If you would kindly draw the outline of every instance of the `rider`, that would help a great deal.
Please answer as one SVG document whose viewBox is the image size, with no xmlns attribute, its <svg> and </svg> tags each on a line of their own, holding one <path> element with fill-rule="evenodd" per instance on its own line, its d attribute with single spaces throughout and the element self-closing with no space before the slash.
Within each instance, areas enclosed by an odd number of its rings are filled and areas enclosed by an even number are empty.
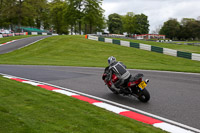
<svg viewBox="0 0 200 133">
<path fill-rule="evenodd" d="M 114 84 L 115 88 L 119 88 L 121 86 L 127 87 L 127 84 L 129 80 L 131 77 L 131 75 L 129 71 L 127 70 L 125 65 L 121 62 L 117 61 L 115 57 L 112 56 L 108 58 L 108 65 L 109 63 L 108 69 L 110 73 L 110 76 L 108 80 L 111 80 L 112 76 L 112 74 L 115 74 L 118 78 L 119 80 Z"/>
</svg>

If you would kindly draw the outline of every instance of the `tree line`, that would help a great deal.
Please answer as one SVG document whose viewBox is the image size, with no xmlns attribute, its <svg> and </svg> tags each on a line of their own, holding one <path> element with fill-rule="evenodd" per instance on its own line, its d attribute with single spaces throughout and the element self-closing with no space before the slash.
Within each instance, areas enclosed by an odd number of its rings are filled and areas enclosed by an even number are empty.
<svg viewBox="0 0 200 133">
<path fill-rule="evenodd" d="M 123 34 L 121 33 L 126 32 L 129 34 L 145 34 L 149 32 L 149 23 L 147 19 L 148 17 L 143 14 L 139 15 L 129 12 L 125 15 L 120 15 L 116 13 L 109 15 L 107 22 L 104 16 L 104 11 L 101 6 L 102 4 L 102 0 L 42 0 L 0 0 L 0 28 L 9 28 L 13 30 L 20 29 L 18 28 L 22 26 L 35 27 L 42 29 L 52 30 L 60 34 L 77 33 L 81 34 L 82 30 L 86 34 L 90 33 L 102 32 L 108 26 L 109 33 L 119 34 Z"/>
<path fill-rule="evenodd" d="M 108 22 L 107 20 L 108 25 L 108 29 L 110 33 L 117 34 L 122 34 L 123 32 L 127 32 L 128 35 L 137 34 L 148 34 L 149 32 L 149 26 L 148 16 L 147 16 L 144 14 L 134 14 L 133 12 L 129 12 L 125 15 L 120 15 L 116 13 L 112 14 L 111 13 L 108 17 Z"/>
<path fill-rule="evenodd" d="M 163 34 L 167 36 L 165 37 L 175 40 L 199 40 L 200 38 L 200 16 L 198 19 L 190 18 L 183 18 L 180 23 L 179 21 L 178 23 L 177 19 L 170 19 L 164 23 L 159 32 L 159 34 Z"/>
<path fill-rule="evenodd" d="M 11 28 L 12 30 L 16 27 L 26 26 L 33 27 L 41 28 L 49 30 L 50 29 L 60 34 L 69 34 L 69 28 L 71 33 L 77 33 L 81 34 L 81 31 L 84 31 L 85 34 L 90 33 L 94 33 L 97 31 L 102 31 L 105 27 L 105 19 L 103 15 L 104 11 L 101 7 L 102 3 L 102 0 L 46 0 L 0 0 L 0 28 Z"/>
<path fill-rule="evenodd" d="M 104 16 L 104 11 L 101 7 L 103 0 L 0 0 L 0 28 L 5 28 L 15 30 L 22 26 L 35 27 L 53 31 L 59 34 L 79 33 L 84 32 L 84 34 L 89 34 L 99 32 L 103 32 L 104 28 L 108 27 L 108 31 L 112 34 L 121 34 L 125 32 L 130 35 L 137 34 L 149 34 L 149 24 L 148 17 L 144 14 L 134 14 L 133 12 L 129 12 L 125 15 L 120 15 L 116 13 L 110 14 L 107 21 Z M 196 19 L 184 18 L 179 22 L 175 19 L 170 19 L 164 23 L 159 32 L 159 34 L 164 34 L 167 38 L 181 40 L 195 40 L 200 39 L 200 18 Z"/>
</svg>

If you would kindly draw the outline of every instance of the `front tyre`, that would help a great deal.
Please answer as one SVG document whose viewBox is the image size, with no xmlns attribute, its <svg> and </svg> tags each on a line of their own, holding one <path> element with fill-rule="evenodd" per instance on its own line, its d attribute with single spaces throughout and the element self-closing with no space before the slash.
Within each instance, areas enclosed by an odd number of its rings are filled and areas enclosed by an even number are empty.
<svg viewBox="0 0 200 133">
<path fill-rule="evenodd" d="M 142 102 L 148 102 L 150 99 L 150 95 L 148 91 L 147 91 L 145 87 L 142 92 L 141 92 L 139 97 L 137 98 Z"/>
<path fill-rule="evenodd" d="M 118 95 L 120 93 L 114 89 L 110 87 L 108 87 L 114 94 Z"/>
</svg>

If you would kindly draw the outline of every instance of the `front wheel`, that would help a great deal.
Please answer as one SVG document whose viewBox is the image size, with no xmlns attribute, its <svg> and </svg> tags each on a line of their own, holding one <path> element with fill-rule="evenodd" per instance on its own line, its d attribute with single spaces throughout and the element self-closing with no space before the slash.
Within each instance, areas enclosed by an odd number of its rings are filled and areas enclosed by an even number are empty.
<svg viewBox="0 0 200 133">
<path fill-rule="evenodd" d="M 119 94 L 119 92 L 114 89 L 110 87 L 107 87 L 115 94 Z"/>
<path fill-rule="evenodd" d="M 141 92 L 139 97 L 137 98 L 142 102 L 148 102 L 150 99 L 150 95 L 148 91 L 147 91 L 145 87 L 142 92 Z"/>
</svg>

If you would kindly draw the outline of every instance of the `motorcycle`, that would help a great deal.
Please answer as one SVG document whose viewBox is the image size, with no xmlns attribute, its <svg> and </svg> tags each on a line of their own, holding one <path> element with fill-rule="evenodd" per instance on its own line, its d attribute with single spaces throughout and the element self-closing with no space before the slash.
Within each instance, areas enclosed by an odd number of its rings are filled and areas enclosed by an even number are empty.
<svg viewBox="0 0 200 133">
<path fill-rule="evenodd" d="M 142 102 L 148 102 L 150 99 L 150 95 L 147 89 L 146 88 L 147 85 L 149 81 L 147 78 L 145 81 L 141 78 L 145 75 L 140 74 L 140 73 L 133 77 L 131 75 L 131 77 L 126 85 L 121 85 L 116 87 L 116 83 L 117 84 L 120 82 L 118 78 L 115 74 L 110 75 L 110 73 L 108 69 L 108 67 L 106 67 L 103 74 L 102 78 L 109 89 L 115 94 L 120 94 L 130 96 L 134 96 L 140 100 Z"/>
</svg>

